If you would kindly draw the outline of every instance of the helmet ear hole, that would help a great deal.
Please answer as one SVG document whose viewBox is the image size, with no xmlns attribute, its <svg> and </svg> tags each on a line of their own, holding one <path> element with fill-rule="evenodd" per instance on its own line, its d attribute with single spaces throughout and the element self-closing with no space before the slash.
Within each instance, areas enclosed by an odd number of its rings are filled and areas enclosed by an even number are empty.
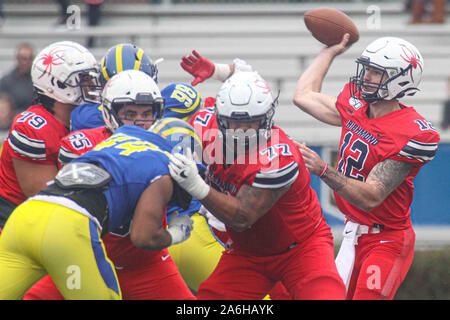
<svg viewBox="0 0 450 320">
<path fill-rule="evenodd" d="M 58 80 L 57 83 L 58 88 L 63 89 L 65 89 L 67 86 L 65 84 Z"/>
</svg>

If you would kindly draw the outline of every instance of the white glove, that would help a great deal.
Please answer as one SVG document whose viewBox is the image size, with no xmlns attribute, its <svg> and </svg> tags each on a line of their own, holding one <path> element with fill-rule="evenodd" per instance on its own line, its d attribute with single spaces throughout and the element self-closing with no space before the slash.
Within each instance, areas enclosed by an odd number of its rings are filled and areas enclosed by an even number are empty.
<svg viewBox="0 0 450 320">
<path fill-rule="evenodd" d="M 250 65 L 245 61 L 241 59 L 237 58 L 236 57 L 233 61 L 235 68 L 235 72 L 239 71 L 248 72 L 252 72 L 253 70 L 252 66 Z"/>
<path fill-rule="evenodd" d="M 169 222 L 167 231 L 168 231 L 172 238 L 171 245 L 177 244 L 185 241 L 190 237 L 190 233 L 193 228 L 193 220 L 187 215 L 178 216 L 178 212 L 176 211 L 170 214 Z"/>
<path fill-rule="evenodd" d="M 172 177 L 178 184 L 192 196 L 200 200 L 204 199 L 209 193 L 210 187 L 201 177 L 198 172 L 196 163 L 193 159 L 192 153 L 189 147 L 186 150 L 186 156 L 178 153 L 170 156 L 169 170 Z"/>
</svg>

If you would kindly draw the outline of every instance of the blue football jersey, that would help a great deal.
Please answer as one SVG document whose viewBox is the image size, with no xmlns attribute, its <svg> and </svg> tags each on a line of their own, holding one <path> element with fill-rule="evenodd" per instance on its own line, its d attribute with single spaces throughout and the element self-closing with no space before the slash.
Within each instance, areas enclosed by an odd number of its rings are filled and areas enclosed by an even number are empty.
<svg viewBox="0 0 450 320">
<path fill-rule="evenodd" d="M 158 135 L 136 126 L 130 125 L 124 125 L 116 130 L 112 136 L 99 144 L 92 150 L 76 159 L 71 162 L 89 162 L 99 164 L 112 176 L 109 186 L 104 192 L 109 208 L 109 221 L 108 232 L 131 221 L 139 199 L 144 190 L 155 180 L 164 175 L 170 175 L 168 167 L 170 152 L 172 148 L 170 144 L 163 138 Z"/>
<path fill-rule="evenodd" d="M 103 107 L 99 104 L 95 104 L 89 103 L 87 104 L 83 104 L 75 108 L 71 113 L 70 125 L 71 131 L 75 131 L 85 129 L 89 129 L 99 127 L 105 125 L 101 109 Z"/>
<path fill-rule="evenodd" d="M 177 211 L 179 216 L 183 215 L 187 215 L 191 216 L 199 211 L 201 207 L 201 203 L 197 200 L 198 199 L 192 198 L 189 208 L 186 210 L 177 206 L 172 206 L 168 207 L 167 212 L 168 215 L 173 212 L 176 211 Z M 169 221 L 169 216 L 168 216 L 168 220 L 166 221 Z"/>
</svg>

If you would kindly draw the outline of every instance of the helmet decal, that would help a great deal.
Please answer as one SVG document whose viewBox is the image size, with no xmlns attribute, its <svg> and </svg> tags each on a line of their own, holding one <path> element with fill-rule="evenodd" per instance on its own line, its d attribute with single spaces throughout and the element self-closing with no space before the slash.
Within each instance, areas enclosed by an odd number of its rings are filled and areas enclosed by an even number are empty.
<svg viewBox="0 0 450 320">
<path fill-rule="evenodd" d="M 417 53 L 410 48 L 407 47 L 403 45 L 402 48 L 404 55 L 400 55 L 401 58 L 407 62 L 415 69 L 418 67 L 422 70 L 420 71 L 423 72 L 422 64 L 418 57 Z M 410 75 L 413 82 L 414 82 L 413 74 L 413 70 L 411 68 L 410 71 Z"/>
<path fill-rule="evenodd" d="M 55 65 L 55 66 L 64 63 L 63 56 L 64 58 L 64 50 L 57 47 L 51 50 L 46 54 L 45 54 L 37 60 L 42 62 L 42 63 L 45 67 L 45 68 L 42 72 L 42 73 L 38 78 L 42 77 L 46 74 L 50 74 L 52 71 L 52 66 Z"/>
</svg>

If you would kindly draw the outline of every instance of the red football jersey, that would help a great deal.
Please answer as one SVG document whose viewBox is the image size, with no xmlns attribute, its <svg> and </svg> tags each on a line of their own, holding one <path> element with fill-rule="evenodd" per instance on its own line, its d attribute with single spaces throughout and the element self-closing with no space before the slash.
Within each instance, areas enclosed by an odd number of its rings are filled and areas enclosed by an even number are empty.
<svg viewBox="0 0 450 320">
<path fill-rule="evenodd" d="M 116 268 L 121 269 L 126 268 L 131 269 L 137 266 L 145 266 L 149 265 L 154 261 L 159 261 L 161 255 L 161 251 L 153 251 L 143 250 L 135 247 L 130 238 L 129 231 L 129 224 L 114 230 L 103 237 L 102 239 L 108 254 L 108 258 L 113 262 Z M 111 132 L 104 126 L 90 129 L 85 129 L 73 132 L 61 139 L 61 147 L 58 160 L 62 163 L 67 163 L 92 149 L 98 144 L 111 136 Z M 164 224 L 167 222 L 164 219 Z"/>
<path fill-rule="evenodd" d="M 440 136 L 431 123 L 416 112 L 414 108 L 400 104 L 401 109 L 371 120 L 367 115 L 368 103 L 351 98 L 348 83 L 337 99 L 336 107 L 340 114 L 342 129 L 337 170 L 347 176 L 358 180 L 365 181 L 373 167 L 377 164 L 387 159 L 412 163 L 414 167 L 406 178 L 377 208 L 370 212 L 366 212 L 352 205 L 335 193 L 336 201 L 339 208 L 347 217 L 356 222 L 371 226 L 375 223 L 383 225 L 387 228 L 394 229 L 404 229 L 411 225 L 410 209 L 414 189 L 413 180 L 423 165 L 432 160 L 436 153 Z"/>
<path fill-rule="evenodd" d="M 208 142 L 212 142 L 214 139 L 218 129 L 214 110 L 213 106 L 209 108 L 205 108 L 200 110 L 193 115 L 190 121 L 191 126 L 193 127 L 201 139 L 203 143 L 203 148 L 204 150 Z"/>
<path fill-rule="evenodd" d="M 0 195 L 4 198 L 13 203 L 18 205 L 27 199 L 18 182 L 14 167 L 12 160 L 13 158 L 34 163 L 48 165 L 58 165 L 59 142 L 61 138 L 68 134 L 67 128 L 61 123 L 48 111 L 41 105 L 33 105 L 25 111 L 17 115 L 14 120 L 7 139 L 4 143 L 0 163 Z"/>
<path fill-rule="evenodd" d="M 92 149 L 99 143 L 111 136 L 111 132 L 104 126 L 90 129 L 85 129 L 72 132 L 68 135 L 61 139 L 60 145 L 60 149 L 58 159 L 62 164 L 67 163 Z"/>
<path fill-rule="evenodd" d="M 306 240 L 318 225 L 323 217 L 319 201 L 315 192 L 310 186 L 310 176 L 305 166 L 302 156 L 292 140 L 278 127 L 274 127 L 269 141 L 264 146 L 259 146 L 257 150 L 237 157 L 231 165 L 226 165 L 219 163 L 213 163 L 208 166 L 207 179 L 210 185 L 220 191 L 235 196 L 244 184 L 259 188 L 276 189 L 291 185 L 289 189 L 267 213 L 248 229 L 242 232 L 237 232 L 228 227 L 227 231 L 232 241 L 232 248 L 239 249 L 258 256 L 266 256 L 281 253 Z M 222 144 L 218 142 L 213 144 Z M 211 145 L 210 141 L 207 146 Z"/>
</svg>

